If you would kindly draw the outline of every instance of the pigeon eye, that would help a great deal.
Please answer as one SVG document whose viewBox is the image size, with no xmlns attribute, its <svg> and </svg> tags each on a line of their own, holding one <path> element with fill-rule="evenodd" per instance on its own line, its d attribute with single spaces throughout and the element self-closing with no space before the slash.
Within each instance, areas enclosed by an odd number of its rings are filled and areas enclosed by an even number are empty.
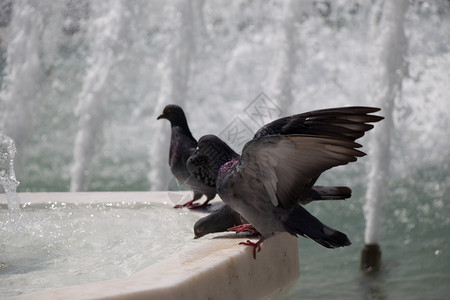
<svg viewBox="0 0 450 300">
<path fill-rule="evenodd" d="M 200 233 L 203 231 L 203 227 L 199 227 L 198 229 L 197 227 L 197 232 Z"/>
<path fill-rule="evenodd" d="M 201 141 L 200 144 L 201 146 L 205 146 L 207 144 L 203 141 Z"/>
<path fill-rule="evenodd" d="M 167 108 L 167 113 L 171 113 L 172 111 L 173 110 L 169 108 L 168 110 Z"/>
</svg>

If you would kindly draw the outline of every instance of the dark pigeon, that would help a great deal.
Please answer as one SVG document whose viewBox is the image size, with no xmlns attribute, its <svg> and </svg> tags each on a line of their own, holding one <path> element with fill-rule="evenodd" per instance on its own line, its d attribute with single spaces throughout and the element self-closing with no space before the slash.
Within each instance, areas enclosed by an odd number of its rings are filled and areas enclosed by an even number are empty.
<svg viewBox="0 0 450 300">
<path fill-rule="evenodd" d="M 169 165 L 172 173 L 181 185 L 182 184 L 190 188 L 193 192 L 193 199 L 182 205 L 176 205 L 175 208 L 185 207 L 192 208 L 206 207 L 209 201 L 213 199 L 216 194 L 216 190 L 215 186 L 208 186 L 190 174 L 186 166 L 186 163 L 188 159 L 194 152 L 197 146 L 197 142 L 190 132 L 184 112 L 180 106 L 171 104 L 166 106 L 163 111 L 163 113 L 156 119 L 166 119 L 170 121 L 171 125 L 171 136 L 169 158 Z M 199 200 L 204 195 L 207 197 L 206 201 L 200 205 L 193 202 Z"/>
<path fill-rule="evenodd" d="M 195 238 L 199 238 L 211 233 L 219 232 L 223 232 L 233 227 L 249 223 L 244 219 L 235 211 L 227 205 L 223 204 L 218 210 L 200 219 L 196 222 L 194 226 L 194 230 Z"/>
<path fill-rule="evenodd" d="M 277 232 L 288 232 L 294 236 L 301 235 L 310 238 L 325 247 L 332 248 L 347 246 L 351 244 L 346 235 L 324 224 L 298 204 L 299 200 L 304 199 L 322 172 L 336 166 L 345 165 L 366 154 L 356 149 L 362 146 L 354 141 L 363 136 L 365 132 L 373 128 L 370 123 L 381 121 L 383 117 L 369 114 L 379 111 L 379 108 L 365 107 L 347 107 L 314 111 L 280 119 L 266 125 L 256 133 L 254 139 L 245 144 L 241 156 L 235 157 L 224 142 L 214 135 L 203 136 L 199 141 L 197 150 L 192 159 L 194 162 L 197 156 L 208 157 L 212 162 L 218 157 L 232 157 L 221 166 L 216 178 L 217 191 L 222 200 L 243 217 L 260 233 L 261 237 L 257 243 L 249 241 L 241 244 L 253 247 L 254 258 L 262 242 Z"/>
<path fill-rule="evenodd" d="M 211 233 L 230 231 L 234 231 L 238 232 L 249 231 L 255 233 L 256 230 L 251 228 L 246 220 L 226 204 L 224 204 L 219 209 L 200 219 L 194 224 L 194 230 L 195 238 L 199 238 Z M 308 195 L 298 203 L 302 205 L 305 205 L 313 201 L 328 200 L 343 200 L 351 197 L 351 189 L 347 187 L 332 187 L 314 186 L 308 193 Z"/>
</svg>

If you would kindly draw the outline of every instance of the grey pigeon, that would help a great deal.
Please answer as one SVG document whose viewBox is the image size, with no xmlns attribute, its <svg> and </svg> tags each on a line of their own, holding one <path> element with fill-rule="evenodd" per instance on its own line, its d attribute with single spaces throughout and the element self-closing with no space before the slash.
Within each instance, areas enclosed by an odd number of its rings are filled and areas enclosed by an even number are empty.
<svg viewBox="0 0 450 300">
<path fill-rule="evenodd" d="M 216 190 L 215 186 L 208 186 L 190 174 L 186 166 L 186 163 L 188 159 L 194 152 L 197 146 L 197 142 L 190 132 L 185 115 L 181 107 L 177 105 L 172 104 L 165 107 L 161 115 L 158 116 L 157 119 L 166 119 L 170 121 L 171 125 L 171 136 L 169 158 L 169 165 L 172 173 L 180 184 L 182 184 L 190 188 L 193 192 L 193 199 L 182 205 L 176 205 L 175 208 L 185 207 L 194 208 L 204 207 L 208 205 L 208 202 L 214 198 L 216 194 Z M 193 202 L 199 200 L 204 195 L 208 198 L 201 206 Z"/>
<path fill-rule="evenodd" d="M 256 233 L 256 230 L 251 228 L 246 220 L 226 204 L 224 204 L 219 209 L 200 219 L 194 224 L 194 230 L 195 238 L 199 238 L 211 233 L 214 233 L 228 231 L 235 231 L 237 232 L 248 231 Z M 326 200 L 343 200 L 351 197 L 351 189 L 347 187 L 333 187 L 313 186 L 313 187 L 305 198 L 298 203 L 302 205 L 305 205 L 313 201 Z"/>
<path fill-rule="evenodd" d="M 254 259 L 262 242 L 277 232 L 288 232 L 294 236 L 301 235 L 312 239 L 323 246 L 329 248 L 347 246 L 351 244 L 346 235 L 324 224 L 297 203 L 306 196 L 321 173 L 333 167 L 347 164 L 366 154 L 356 149 L 362 146 L 354 141 L 363 136 L 365 132 L 373 128 L 369 123 L 381 121 L 383 117 L 369 114 L 380 110 L 379 108 L 365 107 L 345 107 L 314 111 L 279 119 L 262 127 L 255 135 L 253 139 L 245 144 L 241 156 L 230 159 L 221 166 L 216 178 L 217 191 L 222 200 L 243 217 L 260 233 L 261 237 L 257 243 L 249 241 L 240 244 L 252 246 Z M 203 156 L 208 152 L 207 156 L 212 162 L 218 157 L 231 157 L 228 145 L 214 135 L 208 135 L 199 139 L 197 151 L 190 160 L 195 160 L 196 156 Z"/>
</svg>

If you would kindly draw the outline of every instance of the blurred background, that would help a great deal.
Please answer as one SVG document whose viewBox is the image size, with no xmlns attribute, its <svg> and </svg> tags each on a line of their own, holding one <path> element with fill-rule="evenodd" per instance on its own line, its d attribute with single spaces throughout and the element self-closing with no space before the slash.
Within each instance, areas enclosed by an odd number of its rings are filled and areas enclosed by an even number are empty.
<svg viewBox="0 0 450 300">
<path fill-rule="evenodd" d="M 323 108 L 354 105 L 372 105 L 382 107 L 386 121 L 360 140 L 369 156 L 351 165 L 334 169 L 322 176 L 318 184 L 351 186 L 354 196 L 345 202 L 309 205 L 309 210 L 325 222 L 347 233 L 355 246 L 363 244 L 364 221 L 363 210 L 369 182 L 376 181 L 370 167 L 383 161 L 381 186 L 385 192 L 381 241 L 385 263 L 382 277 L 369 283 L 357 274 L 360 246 L 326 252 L 307 239 L 299 239 L 302 278 L 289 297 L 324 297 L 382 299 L 404 297 L 411 299 L 444 299 L 450 292 L 450 259 L 448 237 L 450 233 L 449 178 L 450 144 L 448 136 L 450 105 L 450 0 L 401 1 L 401 5 L 383 1 L 318 1 L 182 1 L 64 0 L 54 1 L 0 0 L 0 130 L 16 141 L 16 176 L 20 183 L 18 192 L 65 191 L 123 191 L 179 189 L 167 165 L 170 134 L 169 123 L 155 120 L 166 104 L 177 103 L 184 108 L 192 133 L 196 138 L 209 133 L 220 135 L 238 151 L 244 145 L 229 134 L 243 132 L 248 139 L 264 123 L 278 117 Z M 262 103 L 268 108 L 257 121 L 252 113 Z"/>
</svg>

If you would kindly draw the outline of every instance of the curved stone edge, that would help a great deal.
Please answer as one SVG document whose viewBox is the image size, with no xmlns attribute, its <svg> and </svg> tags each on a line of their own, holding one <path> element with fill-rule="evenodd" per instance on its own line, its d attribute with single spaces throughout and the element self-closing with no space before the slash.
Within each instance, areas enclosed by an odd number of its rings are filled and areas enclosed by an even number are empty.
<svg viewBox="0 0 450 300">
<path fill-rule="evenodd" d="M 191 248 L 171 256 L 127 278 L 92 283 L 21 295 L 7 299 L 187 299 L 280 299 L 285 296 L 298 279 L 300 275 L 297 239 L 286 233 L 277 234 L 262 243 L 262 249 L 254 260 L 252 253 L 252 248 L 237 244 L 244 239 L 226 233 L 208 236 L 203 238 Z M 126 195 L 122 193 L 108 193 L 101 195 L 97 193 L 73 193 L 72 198 L 65 198 L 64 202 L 105 202 L 105 198 L 112 202 L 116 199 L 122 199 L 126 198 L 134 201 L 138 198 L 136 193 L 132 192 Z M 149 202 L 167 202 L 163 192 L 137 192 L 145 199 L 150 195 Z M 44 195 L 46 199 L 63 196 L 58 193 L 51 193 L 52 197 Z M 79 201 L 78 197 L 83 197 L 84 201 Z M 103 201 L 97 201 L 97 197 L 103 199 Z M 27 202 L 27 197 L 20 197 Z"/>
</svg>

